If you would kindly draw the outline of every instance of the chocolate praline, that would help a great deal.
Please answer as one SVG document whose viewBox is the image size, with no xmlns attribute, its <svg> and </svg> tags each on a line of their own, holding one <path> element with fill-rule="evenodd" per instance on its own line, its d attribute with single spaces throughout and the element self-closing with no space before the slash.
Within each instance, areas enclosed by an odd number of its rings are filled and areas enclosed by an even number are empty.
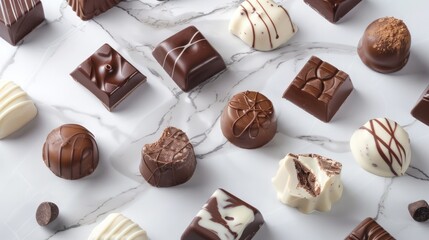
<svg viewBox="0 0 429 240">
<path fill-rule="evenodd" d="M 392 17 L 385 17 L 373 21 L 366 29 L 358 45 L 358 53 L 363 63 L 373 70 L 382 73 L 389 73 L 398 71 L 404 67 L 408 61 L 410 53 L 411 37 L 409 30 L 403 21 Z"/>
<path fill-rule="evenodd" d="M 246 91 L 234 95 L 222 113 L 220 122 L 223 135 L 233 144 L 239 147 L 250 149 L 261 147 L 270 141 L 275 135 L 277 128 L 277 123 L 272 102 L 265 96 L 258 92 L 250 91 Z"/>
<path fill-rule="evenodd" d="M 97 145 L 93 135 L 85 128 L 76 124 L 65 124 L 55 129 L 50 132 L 43 147 L 43 159 L 47 167 L 57 176 L 66 179 L 73 180 L 81 178 L 91 174 L 96 168 L 98 164 L 99 158 L 98 146 Z"/>
</svg>

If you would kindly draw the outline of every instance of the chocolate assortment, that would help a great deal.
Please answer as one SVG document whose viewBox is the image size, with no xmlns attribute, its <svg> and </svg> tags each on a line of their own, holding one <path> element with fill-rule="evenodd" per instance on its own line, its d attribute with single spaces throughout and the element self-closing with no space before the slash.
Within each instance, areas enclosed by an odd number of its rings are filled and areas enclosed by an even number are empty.
<svg viewBox="0 0 429 240">
<path fill-rule="evenodd" d="M 350 11 L 357 5 L 362 1 L 360 0 L 322 0 L 324 1 L 316 0 L 304 0 L 304 2 L 314 9 L 317 12 L 322 16 L 329 21 L 333 23 L 335 23 L 338 21 Z"/>
<path fill-rule="evenodd" d="M 390 235 L 386 230 L 375 221 L 371 218 L 366 218 L 350 233 L 351 234 L 344 239 L 347 240 L 395 240 L 395 238 Z"/>
<path fill-rule="evenodd" d="M 326 122 L 330 121 L 353 90 L 353 85 L 348 74 L 314 56 L 312 56 L 305 65 L 283 94 L 283 98 L 287 99 L 322 121 Z"/>
<path fill-rule="evenodd" d="M 52 222 L 57 218 L 59 214 L 59 210 L 58 206 L 54 203 L 50 202 L 42 202 L 38 207 L 36 211 L 36 219 L 37 223 L 41 226 L 46 226 Z"/>
<path fill-rule="evenodd" d="M 42 3 L 40 0 L 0 0 L 0 37 L 7 41 L 12 45 L 16 45 L 28 34 L 44 21 L 45 18 Z"/>
<path fill-rule="evenodd" d="M 83 20 L 89 20 L 98 15 L 108 10 L 116 5 L 123 0 L 101 0 L 103 1 L 97 0 L 67 0 L 68 3 L 76 13 L 78 17 L 79 17 Z"/>
<path fill-rule="evenodd" d="M 222 189 L 217 189 L 203 207 L 197 214 L 183 234 L 180 240 L 211 240 L 222 239 L 241 240 L 252 239 L 253 237 L 264 223 L 263 217 L 259 210 L 228 192 Z"/>
<path fill-rule="evenodd" d="M 414 107 L 411 112 L 412 116 L 414 117 L 423 123 L 429 126 L 429 85 L 425 90 L 415 106 Z"/>
<path fill-rule="evenodd" d="M 429 207 L 428 203 L 424 200 L 420 200 L 409 204 L 408 207 L 409 212 L 411 216 L 415 221 L 420 222 L 424 222 L 428 220 L 429 218 Z"/>
</svg>

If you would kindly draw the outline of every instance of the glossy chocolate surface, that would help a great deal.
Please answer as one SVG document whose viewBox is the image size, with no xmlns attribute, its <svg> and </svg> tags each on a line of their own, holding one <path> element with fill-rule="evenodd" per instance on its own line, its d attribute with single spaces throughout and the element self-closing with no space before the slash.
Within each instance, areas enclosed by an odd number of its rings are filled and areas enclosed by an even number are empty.
<svg viewBox="0 0 429 240">
<path fill-rule="evenodd" d="M 216 50 L 211 45 L 198 29 L 192 26 L 186 28 L 160 43 L 153 51 L 152 54 L 157 61 L 176 83 L 183 91 L 187 92 L 208 79 L 226 68 L 225 64 L 222 58 Z"/>
<path fill-rule="evenodd" d="M 429 207 L 428 203 L 424 200 L 419 200 L 421 201 L 414 202 L 409 204 L 408 207 L 409 212 L 411 216 L 415 221 L 420 222 L 424 222 L 428 220 L 429 218 Z"/>
<path fill-rule="evenodd" d="M 98 98 L 99 98 L 108 110 L 111 111 L 138 86 L 146 81 L 146 77 L 141 73 L 108 44 L 105 44 L 81 64 L 70 74 L 74 79 L 76 81 L 82 84 Z"/>
<path fill-rule="evenodd" d="M 344 239 L 346 240 L 395 240 L 395 238 L 393 237 L 375 221 L 371 218 L 367 218 L 361 222 L 350 234 L 349 236 Z"/>
<path fill-rule="evenodd" d="M 156 187 L 169 187 L 178 185 L 186 182 L 191 178 L 195 170 L 197 164 L 193 147 L 187 136 L 182 130 L 173 127 L 169 127 L 164 130 L 162 135 L 158 141 L 154 143 L 145 145 L 142 151 L 142 157 L 140 165 L 140 172 L 147 182 Z"/>
<path fill-rule="evenodd" d="M 287 99 L 322 121 L 329 122 L 353 90 L 353 85 L 348 74 L 314 56 L 312 56 L 289 86 L 283 95 L 283 98 Z"/>
<path fill-rule="evenodd" d="M 412 116 L 413 116 L 420 121 L 429 126 L 429 86 L 428 86 L 411 112 Z"/>
<path fill-rule="evenodd" d="M 116 5 L 123 0 L 67 0 L 69 4 L 79 17 L 83 20 L 88 20 L 108 10 Z"/>
<path fill-rule="evenodd" d="M 237 94 L 232 97 L 222 114 L 220 122 L 223 135 L 233 144 L 239 147 L 248 149 L 260 147 L 269 142 L 275 135 L 277 128 L 277 123 L 272 102 L 265 96 L 258 92 L 250 91 L 246 91 Z"/>
<path fill-rule="evenodd" d="M 305 4 L 306 3 L 321 15 L 329 21 L 333 23 L 335 23 L 338 21 L 350 11 L 358 4 L 362 1 L 360 0 L 304 0 Z"/>
<path fill-rule="evenodd" d="M 252 239 L 264 222 L 263 216 L 257 209 L 223 189 L 217 189 L 190 224 L 183 234 L 180 240 L 212 240 L 225 239 L 248 240 Z"/>
<path fill-rule="evenodd" d="M 363 63 L 373 70 L 382 73 L 389 73 L 398 71 L 404 67 L 408 61 L 410 53 L 411 41 L 411 36 L 407 27 L 403 21 L 392 17 L 385 17 L 373 21 L 366 29 L 358 45 L 358 53 Z"/>
<path fill-rule="evenodd" d="M 76 124 L 65 124 L 51 131 L 47 137 L 45 144 L 43 146 L 43 159 L 47 167 L 57 176 L 66 179 L 73 180 L 81 178 L 91 174 L 97 167 L 99 159 L 98 147 L 93 135 L 85 128 Z"/>
<path fill-rule="evenodd" d="M 11 44 L 15 46 L 19 42 L 29 33 L 45 20 L 42 4 L 40 0 L 0 0 L 0 36 L 5 40 Z"/>
</svg>

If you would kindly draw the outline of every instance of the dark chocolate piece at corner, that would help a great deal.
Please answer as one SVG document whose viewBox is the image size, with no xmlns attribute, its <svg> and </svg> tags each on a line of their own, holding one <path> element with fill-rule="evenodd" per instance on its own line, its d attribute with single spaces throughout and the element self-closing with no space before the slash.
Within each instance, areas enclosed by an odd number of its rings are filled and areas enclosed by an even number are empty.
<svg viewBox="0 0 429 240">
<path fill-rule="evenodd" d="M 45 226 L 49 224 L 55 220 L 58 216 L 59 214 L 59 210 L 58 206 L 54 203 L 50 202 L 42 202 L 38 207 L 36 211 L 36 219 L 37 223 L 41 226 Z"/>
<path fill-rule="evenodd" d="M 338 21 L 350 11 L 358 4 L 362 1 L 360 0 L 308 0 L 304 0 L 304 2 L 314 9 L 316 11 L 322 16 L 332 23 L 336 23 Z"/>
<path fill-rule="evenodd" d="M 428 220 L 429 218 L 429 207 L 428 203 L 424 200 L 419 200 L 421 201 L 414 202 L 409 204 L 408 207 L 409 212 L 413 219 L 418 222 L 424 222 Z"/>
<path fill-rule="evenodd" d="M 153 51 L 152 55 L 183 91 L 187 92 L 208 79 L 226 68 L 225 64 L 222 58 L 195 26 L 190 26 L 177 33 L 160 43 Z"/>
<path fill-rule="evenodd" d="M 212 240 L 225 239 L 248 240 L 252 239 L 257 232 L 264 223 L 264 220 L 262 215 L 256 208 L 252 206 L 228 192 L 222 189 L 217 189 L 192 221 L 181 237 L 181 240 Z"/>
<path fill-rule="evenodd" d="M 45 18 L 42 4 L 40 0 L 0 0 L 0 37 L 1 37 L 12 45 L 16 46 L 15 45 L 19 42 L 29 33 L 45 20 Z"/>
<path fill-rule="evenodd" d="M 141 73 L 108 44 L 105 44 L 92 55 L 82 63 L 70 74 L 74 79 L 85 87 L 99 99 L 110 112 L 137 87 L 146 81 L 146 77 Z"/>
<path fill-rule="evenodd" d="M 429 86 L 428 86 L 411 112 L 412 116 L 413 116 L 420 121 L 425 124 L 429 126 Z"/>
<path fill-rule="evenodd" d="M 392 236 L 375 221 L 371 218 L 366 218 L 350 233 L 351 234 L 344 239 L 347 240 L 394 240 L 396 239 Z"/>
<path fill-rule="evenodd" d="M 169 187 L 178 185 L 187 182 L 192 176 L 195 170 L 197 164 L 193 147 L 187 136 L 182 130 L 173 127 L 169 127 L 164 130 L 162 135 L 158 141 L 154 143 L 144 145 L 142 152 L 142 157 L 140 165 L 140 172 L 147 182 L 152 185 L 158 187 Z"/>
<path fill-rule="evenodd" d="M 316 57 L 312 56 L 289 86 L 283 95 L 283 98 L 287 99 L 322 121 L 326 122 L 330 121 L 353 90 L 353 85 L 348 74 L 340 70 L 328 63 L 323 61 Z"/>
<path fill-rule="evenodd" d="M 79 17 L 83 20 L 88 20 L 108 10 L 116 5 L 123 0 L 67 0 L 69 4 Z"/>
</svg>

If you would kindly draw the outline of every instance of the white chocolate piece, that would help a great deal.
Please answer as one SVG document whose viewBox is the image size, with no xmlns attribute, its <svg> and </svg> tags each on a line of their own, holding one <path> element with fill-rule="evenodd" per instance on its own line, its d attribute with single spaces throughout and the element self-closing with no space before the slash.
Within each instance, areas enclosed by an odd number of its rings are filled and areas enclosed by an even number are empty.
<svg viewBox="0 0 429 240">
<path fill-rule="evenodd" d="M 275 49 L 284 44 L 296 33 L 297 29 L 293 23 L 286 9 L 270 0 L 244 0 L 235 12 L 230 22 L 229 27 L 229 31 L 241 39 L 248 45 L 257 50 L 264 51 L 269 51 Z"/>
<path fill-rule="evenodd" d="M 299 154 L 297 155 L 289 153 L 286 157 L 279 162 L 279 168 L 276 175 L 272 180 L 277 193 L 278 199 L 285 204 L 295 208 L 304 213 L 310 213 L 317 210 L 322 212 L 330 210 L 332 204 L 340 199 L 342 195 L 343 187 L 340 176 L 342 166 L 341 163 L 335 161 L 316 154 Z"/>
<path fill-rule="evenodd" d="M 140 226 L 121 214 L 119 213 L 111 213 L 98 225 L 94 228 L 89 237 L 88 240 L 148 240 L 147 234 Z"/>
<path fill-rule="evenodd" d="M 400 126 L 395 122 L 386 118 L 378 118 L 370 120 L 357 130 L 355 131 L 350 140 L 350 145 L 352 153 L 355 159 L 360 166 L 367 171 L 376 175 L 384 177 L 392 177 L 404 175 L 410 164 L 411 158 L 411 148 L 408 133 Z"/>
<path fill-rule="evenodd" d="M 8 81 L 0 81 L 0 139 L 4 138 L 21 128 L 32 120 L 37 114 L 37 109 L 33 102 L 23 90 L 19 86 L 12 82 Z"/>
</svg>

